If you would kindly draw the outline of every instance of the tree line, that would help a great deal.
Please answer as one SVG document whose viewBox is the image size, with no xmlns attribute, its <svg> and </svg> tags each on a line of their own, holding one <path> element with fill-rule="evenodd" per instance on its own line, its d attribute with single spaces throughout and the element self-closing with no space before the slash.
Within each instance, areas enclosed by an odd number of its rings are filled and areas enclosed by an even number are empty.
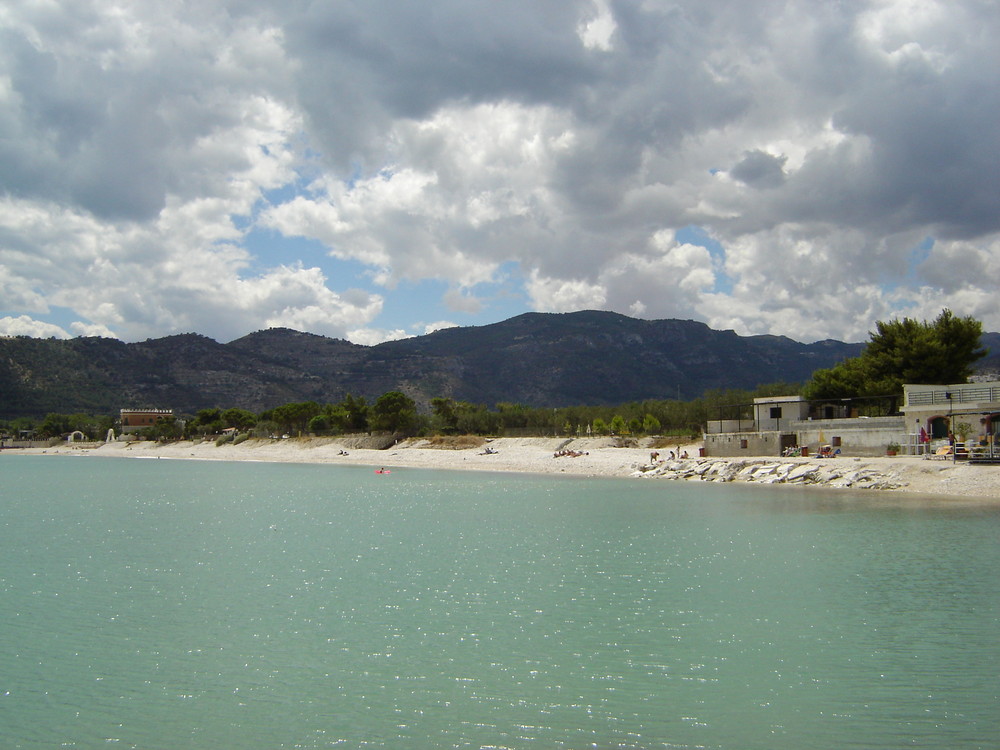
<svg viewBox="0 0 1000 750">
<path fill-rule="evenodd" d="M 533 407 L 504 401 L 491 406 L 443 397 L 430 399 L 429 409 L 420 410 L 414 400 L 400 391 L 389 391 L 370 403 L 364 398 L 348 394 L 339 402 L 322 404 L 312 401 L 286 403 L 259 413 L 239 408 L 209 408 L 173 419 L 166 419 L 137 433 L 142 437 L 163 440 L 216 436 L 229 431 L 256 437 L 300 436 L 305 435 L 328 436 L 364 433 L 389 433 L 404 436 L 448 435 L 519 436 L 658 435 L 689 436 L 699 434 L 707 420 L 715 418 L 719 406 L 750 402 L 756 396 L 796 394 L 801 386 L 784 382 L 752 389 L 719 389 L 706 392 L 702 397 L 685 402 L 672 399 L 639 401 L 610 406 Z M 90 439 L 102 439 L 110 428 L 119 429 L 111 417 L 80 414 L 66 415 L 51 413 L 41 420 L 22 418 L 0 423 L 0 430 L 13 437 L 22 431 L 30 431 L 38 438 L 57 438 L 78 430 Z"/>
</svg>

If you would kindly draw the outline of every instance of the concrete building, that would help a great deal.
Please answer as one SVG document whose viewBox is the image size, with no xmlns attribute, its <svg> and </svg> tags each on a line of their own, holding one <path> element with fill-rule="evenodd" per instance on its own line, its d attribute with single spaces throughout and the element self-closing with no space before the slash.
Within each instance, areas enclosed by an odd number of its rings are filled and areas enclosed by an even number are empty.
<svg viewBox="0 0 1000 750">
<path fill-rule="evenodd" d="M 798 449 L 807 453 L 818 454 L 824 445 L 844 455 L 859 456 L 885 455 L 890 445 L 899 444 L 902 448 L 906 443 L 906 428 L 904 417 L 897 414 L 882 416 L 859 415 L 859 406 L 853 400 L 809 402 L 800 396 L 755 398 L 753 404 L 733 407 L 734 415 L 708 422 L 704 436 L 705 455 L 724 457 L 782 455 L 787 451 Z"/>
<path fill-rule="evenodd" d="M 989 453 L 1000 447 L 1000 380 L 991 382 L 942 385 L 904 385 L 904 403 L 901 409 L 910 435 L 925 433 L 932 444 L 944 444 L 953 436 L 962 443 L 981 448 L 989 448 Z"/>
</svg>

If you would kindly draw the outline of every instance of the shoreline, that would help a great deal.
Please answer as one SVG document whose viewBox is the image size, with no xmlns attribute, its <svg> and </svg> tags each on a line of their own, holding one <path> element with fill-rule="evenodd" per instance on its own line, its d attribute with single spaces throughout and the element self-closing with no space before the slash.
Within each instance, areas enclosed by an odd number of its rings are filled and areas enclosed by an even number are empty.
<svg viewBox="0 0 1000 750">
<path fill-rule="evenodd" d="M 511 438 L 439 444 L 427 439 L 407 439 L 385 449 L 357 447 L 357 438 L 294 438 L 281 440 L 251 439 L 237 445 L 187 441 L 163 444 L 153 442 L 64 444 L 46 448 L 3 449 L 0 455 L 61 455 L 325 464 L 352 466 L 527 473 L 584 477 L 633 478 L 649 481 L 705 481 L 819 487 L 872 494 L 879 497 L 894 496 L 1000 505 L 1000 466 L 974 465 L 910 456 L 884 457 L 840 457 L 832 459 L 767 457 L 666 459 L 671 449 L 697 457 L 700 443 L 683 442 L 670 448 L 630 447 L 617 447 L 613 438 L 535 438 Z M 660 461 L 650 463 L 651 449 L 659 451 Z M 560 450 L 572 450 L 576 455 L 554 456 Z"/>
</svg>

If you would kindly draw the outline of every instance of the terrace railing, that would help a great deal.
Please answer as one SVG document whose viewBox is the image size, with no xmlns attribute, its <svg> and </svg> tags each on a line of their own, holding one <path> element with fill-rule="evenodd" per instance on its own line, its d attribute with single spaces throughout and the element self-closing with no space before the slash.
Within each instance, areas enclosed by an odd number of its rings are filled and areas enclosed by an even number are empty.
<svg viewBox="0 0 1000 750">
<path fill-rule="evenodd" d="M 1000 388 L 989 386 L 980 386 L 970 385 L 955 389 L 927 390 L 913 391 L 907 392 L 907 405 L 913 406 L 943 404 L 955 404 L 993 402 L 1000 401 Z"/>
</svg>

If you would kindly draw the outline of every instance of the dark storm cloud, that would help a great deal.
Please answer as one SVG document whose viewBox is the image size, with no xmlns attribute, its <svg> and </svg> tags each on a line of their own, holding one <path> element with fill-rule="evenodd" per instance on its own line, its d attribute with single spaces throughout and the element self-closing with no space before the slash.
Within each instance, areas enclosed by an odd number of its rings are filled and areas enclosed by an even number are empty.
<svg viewBox="0 0 1000 750">
<path fill-rule="evenodd" d="M 776 157 L 761 151 L 753 151 L 745 154 L 744 158 L 731 169 L 732 176 L 744 183 L 753 187 L 768 188 L 775 188 L 783 184 L 785 177 L 783 166 L 787 159 L 783 157 Z"/>
<path fill-rule="evenodd" d="M 574 31 L 580 3 L 564 2 L 438 2 L 427 5 L 381 1 L 361 5 L 348 3 L 314 4 L 288 19 L 284 26 L 289 55 L 298 62 L 297 92 L 329 155 L 341 163 L 361 156 L 370 159 L 385 156 L 384 132 L 393 118 L 424 118 L 442 106 L 454 102 L 476 103 L 506 99 L 528 103 L 566 103 L 583 84 L 595 80 L 598 70 L 585 54 Z"/>
</svg>

